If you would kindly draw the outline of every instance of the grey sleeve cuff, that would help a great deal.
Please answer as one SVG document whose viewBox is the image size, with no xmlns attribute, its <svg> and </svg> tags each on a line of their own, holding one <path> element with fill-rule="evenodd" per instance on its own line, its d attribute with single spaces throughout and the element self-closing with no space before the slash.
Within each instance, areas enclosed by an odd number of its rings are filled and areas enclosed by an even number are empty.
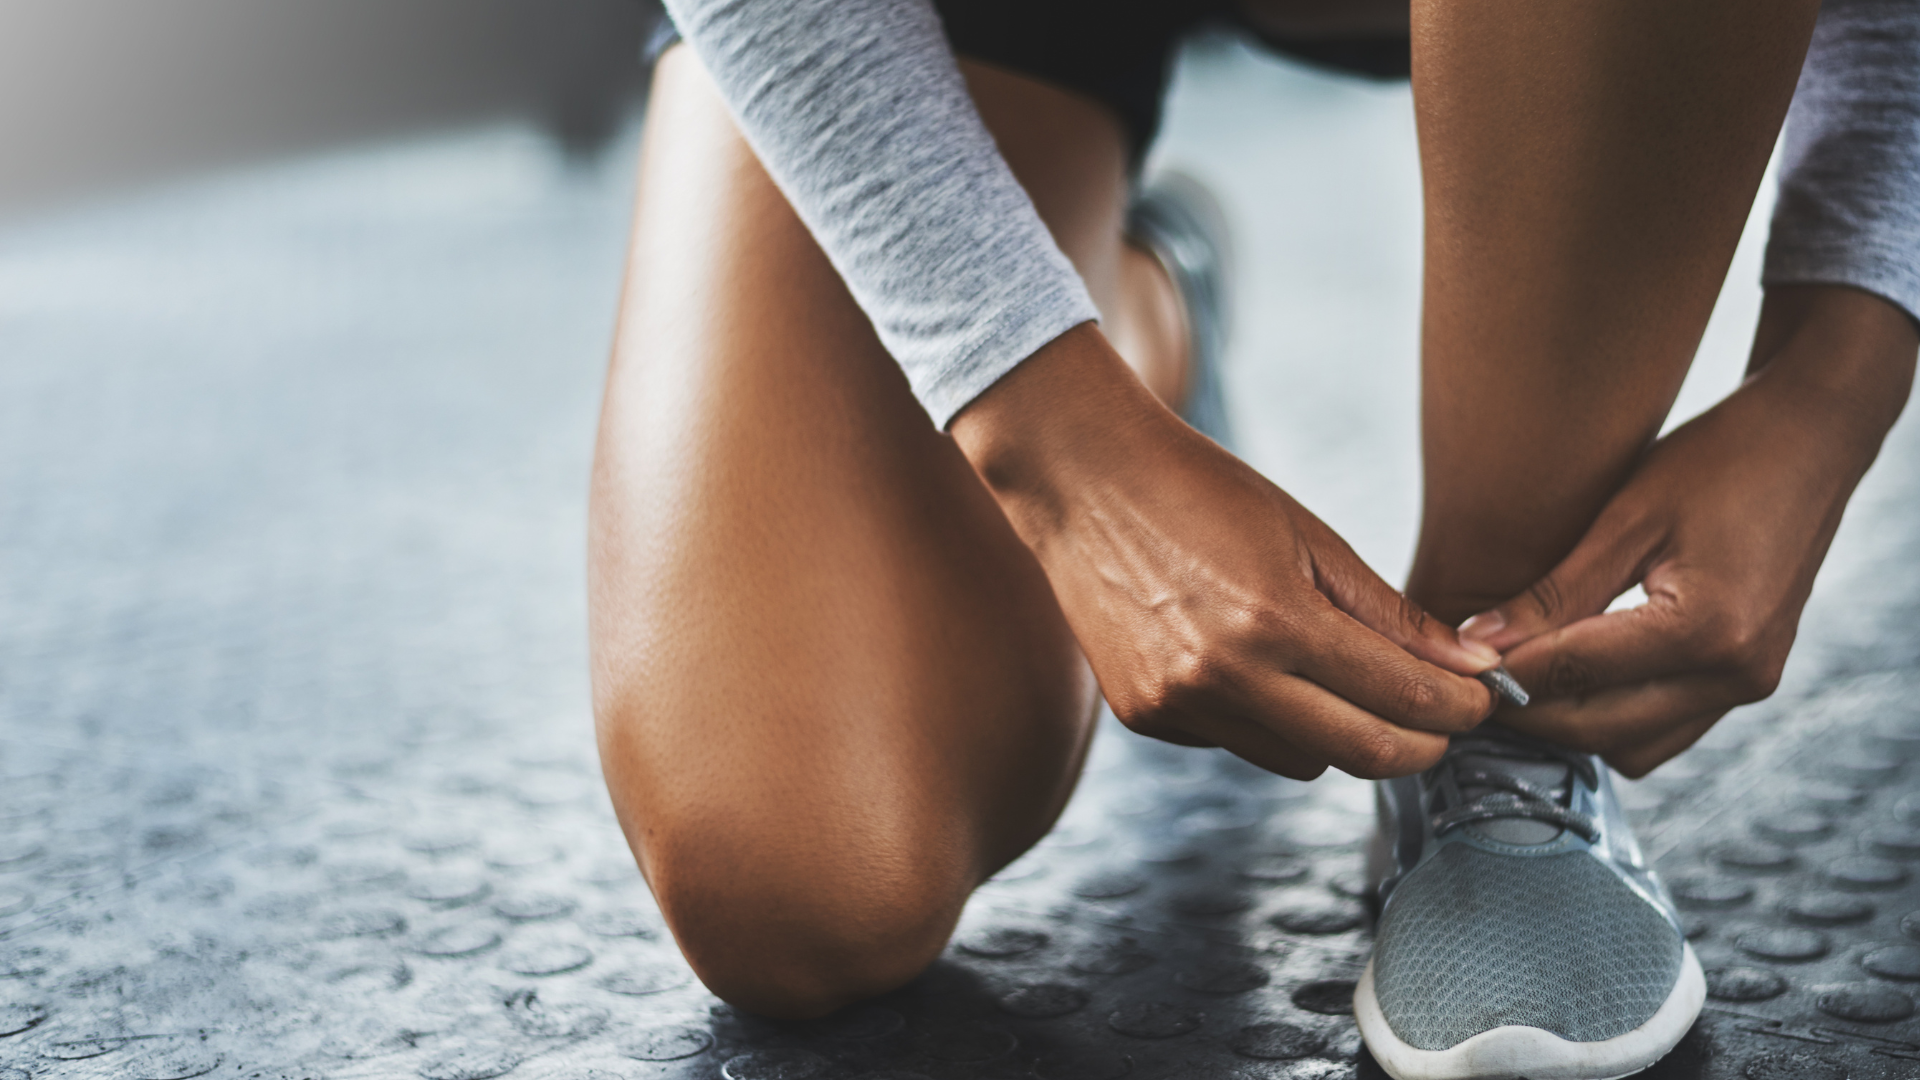
<svg viewBox="0 0 1920 1080">
<path fill-rule="evenodd" d="M 1916 272 L 1911 255 L 1844 250 L 1823 251 L 1804 249 L 1783 252 L 1770 246 L 1762 274 L 1763 285 L 1818 284 L 1850 286 L 1876 295 L 1902 308 L 1911 319 L 1920 324 L 1920 273 Z"/>
<path fill-rule="evenodd" d="M 1779 200 L 1775 209 L 1762 277 L 1764 284 L 1841 284 L 1866 290 L 1895 303 L 1920 321 L 1920 3 L 1915 0 L 1825 0 L 1788 119 L 1781 163 Z"/>
<path fill-rule="evenodd" d="M 941 366 L 909 370 L 909 380 L 915 395 L 937 427 L 945 430 L 956 414 L 1025 359 L 1070 328 L 1099 319 L 1089 303 L 1083 307 L 1073 296 L 1055 294 L 1038 297 L 1033 304 L 1009 311 L 982 328 L 982 340 L 976 348 Z"/>
</svg>

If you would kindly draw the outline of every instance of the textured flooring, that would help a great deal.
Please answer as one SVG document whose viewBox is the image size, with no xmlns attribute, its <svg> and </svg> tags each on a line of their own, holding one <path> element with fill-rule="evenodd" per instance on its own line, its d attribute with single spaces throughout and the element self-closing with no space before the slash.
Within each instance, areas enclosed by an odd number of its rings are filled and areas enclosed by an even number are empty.
<svg viewBox="0 0 1920 1080">
<path fill-rule="evenodd" d="M 253 170 L 0 231 L 0 1079 L 228 1077 L 828 1080 L 1377 1077 L 1346 1012 L 1368 941 L 1357 878 L 1371 795 L 1355 780 L 1282 781 L 1225 758 L 1102 730 L 1086 781 L 1057 831 L 977 894 L 945 959 L 907 989 L 819 1023 L 782 1026 L 735 1014 L 691 980 L 626 854 L 596 774 L 585 695 L 581 548 L 585 469 L 624 231 L 630 152 L 575 170 L 531 133 L 497 129 Z M 1784 688 L 1627 793 L 1642 837 L 1688 910 L 1714 995 L 1702 1023 L 1651 1076 L 1813 1080 L 1920 1076 L 1920 785 L 1920 662 L 1916 430 L 1903 424 L 1860 494 L 1817 590 Z M 1243 222 L 1242 333 L 1230 376 L 1248 454 L 1393 574 L 1405 564 L 1414 510 L 1412 402 L 1418 206 L 1405 90 L 1330 81 L 1219 49 L 1189 59 L 1161 154 L 1215 180 Z M 1731 384 L 1752 306 L 1750 243 L 1684 408 Z"/>
</svg>

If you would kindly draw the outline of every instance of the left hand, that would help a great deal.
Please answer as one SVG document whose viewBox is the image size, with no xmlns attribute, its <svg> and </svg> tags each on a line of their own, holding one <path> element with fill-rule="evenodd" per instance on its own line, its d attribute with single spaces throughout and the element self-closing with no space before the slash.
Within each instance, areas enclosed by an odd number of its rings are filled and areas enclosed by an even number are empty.
<svg viewBox="0 0 1920 1080">
<path fill-rule="evenodd" d="M 1503 724 L 1604 758 L 1620 772 L 1636 778 L 1690 746 L 1732 707 L 1767 697 L 1777 686 L 1806 600 L 1851 493 L 1871 462 L 1907 395 L 1914 369 L 1915 328 L 1902 312 L 1876 297 L 1839 287 L 1801 287 L 1770 298 L 1755 355 L 1771 360 L 1721 403 L 1654 443 L 1569 556 L 1525 593 L 1463 625 L 1462 639 L 1482 641 L 1501 651 L 1515 677 L 1536 696 L 1534 705 L 1497 714 Z M 1608 604 L 1636 583 L 1649 597 L 1640 607 L 1603 614 Z"/>
</svg>

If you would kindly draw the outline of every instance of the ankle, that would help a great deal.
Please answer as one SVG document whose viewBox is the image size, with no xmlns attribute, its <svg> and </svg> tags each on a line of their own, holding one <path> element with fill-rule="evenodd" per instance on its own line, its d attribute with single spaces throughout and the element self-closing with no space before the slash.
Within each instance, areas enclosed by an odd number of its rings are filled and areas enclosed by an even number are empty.
<svg viewBox="0 0 1920 1080">
<path fill-rule="evenodd" d="M 1450 626 L 1457 627 L 1467 620 L 1513 598 L 1533 583 L 1534 578 L 1517 575 L 1509 568 L 1452 566 L 1443 572 L 1426 560 L 1416 559 L 1415 568 L 1409 576 L 1406 592 L 1408 597 L 1430 615 Z"/>
</svg>

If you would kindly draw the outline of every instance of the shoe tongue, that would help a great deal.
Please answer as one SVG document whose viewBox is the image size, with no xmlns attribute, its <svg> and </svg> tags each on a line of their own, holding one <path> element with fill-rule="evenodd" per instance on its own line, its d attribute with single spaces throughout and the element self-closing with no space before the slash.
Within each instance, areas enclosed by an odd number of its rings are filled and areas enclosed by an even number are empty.
<svg viewBox="0 0 1920 1080">
<path fill-rule="evenodd" d="M 1511 776 L 1553 793 L 1557 802 L 1566 805 L 1572 770 L 1566 763 L 1550 760 L 1518 760 L 1501 756 L 1464 753 L 1456 759 L 1456 775 L 1481 772 Z M 1477 821 L 1468 826 L 1495 841 L 1517 845 L 1536 845 L 1551 842 L 1563 831 L 1560 825 L 1516 816 Z M 1505 790 L 1482 785 L 1461 784 L 1462 798 L 1468 801 Z"/>
</svg>

